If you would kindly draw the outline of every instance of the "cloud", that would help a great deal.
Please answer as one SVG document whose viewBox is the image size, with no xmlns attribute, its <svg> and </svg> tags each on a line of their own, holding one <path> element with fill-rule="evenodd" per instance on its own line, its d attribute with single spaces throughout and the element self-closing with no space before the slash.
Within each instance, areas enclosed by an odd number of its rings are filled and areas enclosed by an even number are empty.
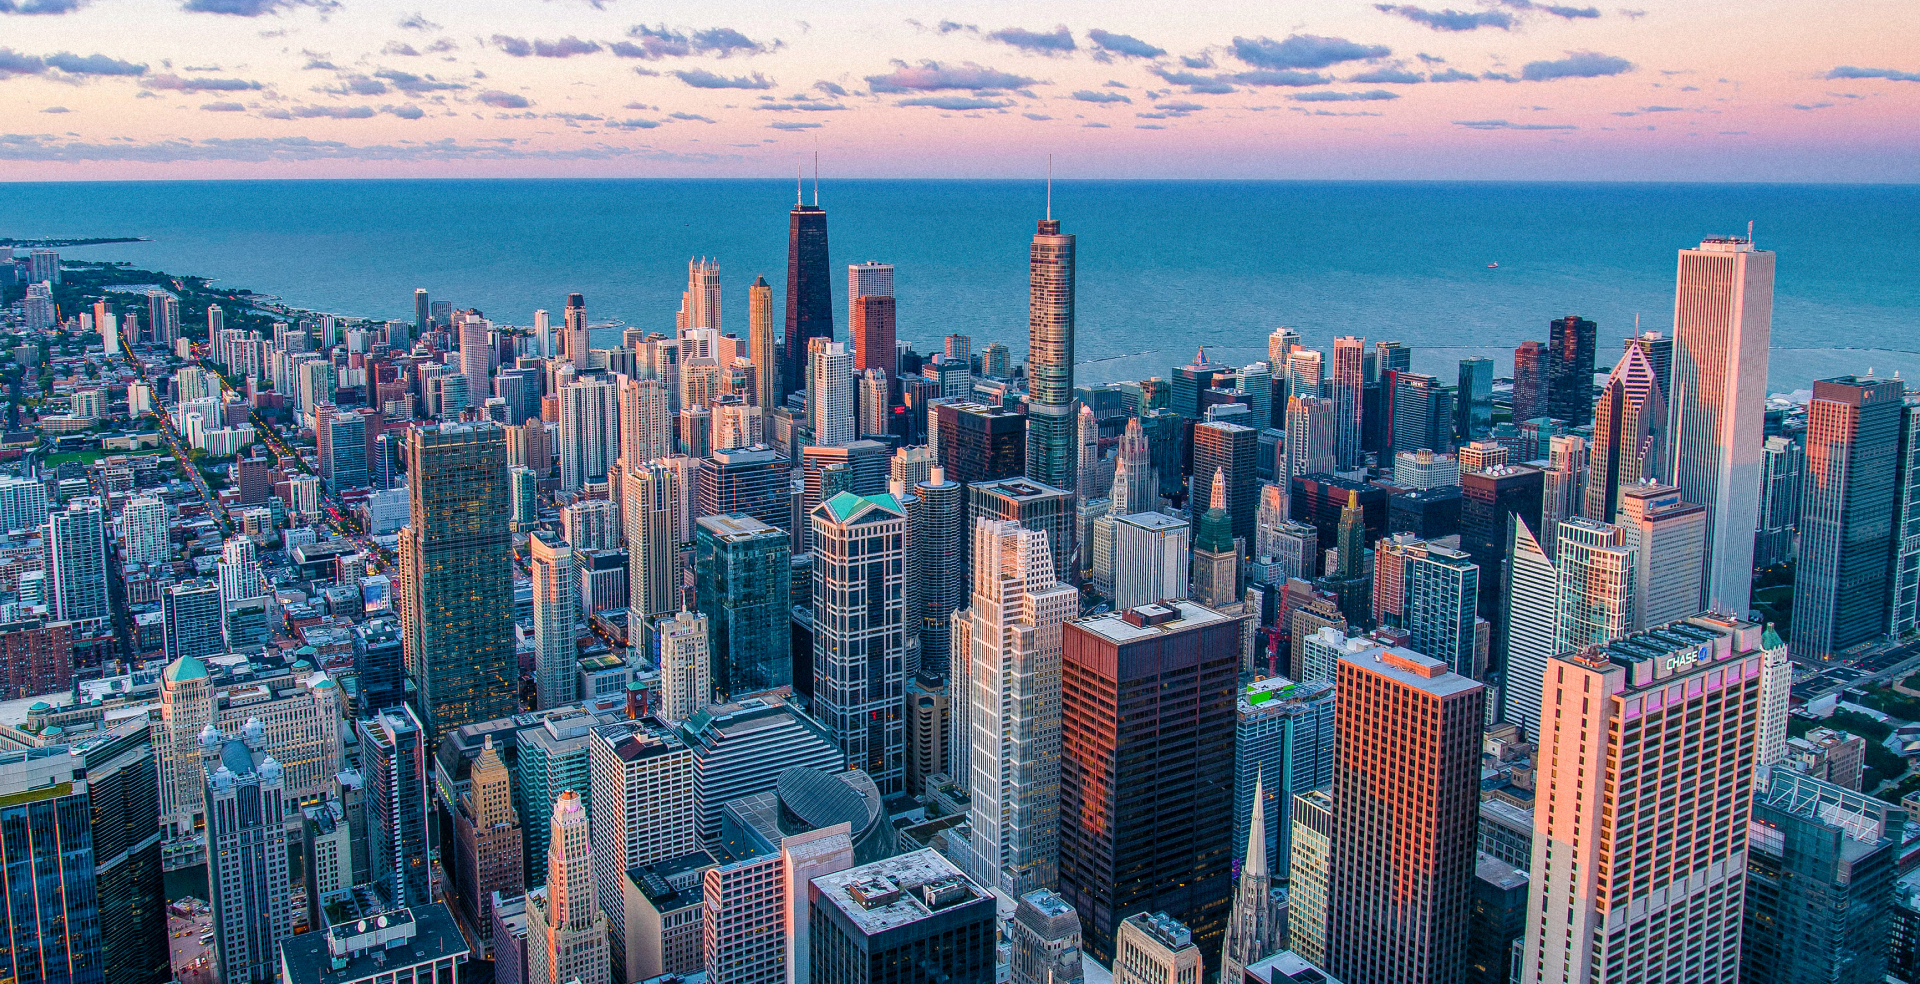
<svg viewBox="0 0 1920 984">
<path fill-rule="evenodd" d="M 210 112 L 242 112 L 246 108 L 243 104 L 236 102 L 221 101 L 204 104 L 199 108 L 203 111 Z"/>
<path fill-rule="evenodd" d="M 957 90 L 992 90 L 1021 89 L 1033 85 L 1036 80 L 1015 74 L 1003 72 L 969 62 L 958 66 L 947 66 L 935 61 L 924 61 L 917 67 L 896 60 L 894 70 L 884 75 L 867 76 L 865 80 L 874 93 L 900 93 Z"/>
<path fill-rule="evenodd" d="M 1545 5 L 1538 5 L 1533 9 L 1538 9 L 1548 14 L 1570 20 L 1579 19 L 1598 19 L 1601 15 L 1597 8 L 1592 7 L 1578 8 L 1565 6 Z"/>
<path fill-rule="evenodd" d="M 998 109 L 1013 105 L 1012 100 L 957 96 L 921 96 L 898 101 L 895 105 L 928 107 L 946 110 L 959 111 Z"/>
<path fill-rule="evenodd" d="M 1163 125 L 1157 124 L 1136 124 L 1134 129 L 1147 130 L 1163 130 L 1167 128 Z"/>
<path fill-rule="evenodd" d="M 1316 91 L 1300 93 L 1290 96 L 1291 100 L 1307 102 L 1381 101 L 1399 98 L 1399 94 L 1388 90 L 1374 89 L 1375 90 L 1345 92 L 1337 91 Z"/>
<path fill-rule="evenodd" d="M 441 25 L 427 20 L 423 14 L 417 12 L 412 14 L 402 16 L 397 22 L 397 26 L 403 29 L 416 30 L 424 32 L 439 30 Z"/>
<path fill-rule="evenodd" d="M 389 91 L 387 84 L 377 79 L 362 75 L 341 76 L 340 85 L 324 87 L 320 91 L 338 95 L 379 95 Z"/>
<path fill-rule="evenodd" d="M 464 83 L 439 80 L 430 75 L 423 76 L 397 70 L 381 69 L 372 73 L 375 77 L 384 80 L 395 88 L 410 94 L 419 94 L 428 92 L 458 90 L 468 88 Z"/>
<path fill-rule="evenodd" d="M 296 6 L 311 6 L 330 9 L 339 5 L 333 0 L 187 0 L 182 6 L 184 11 L 246 17 L 250 18 L 276 13 L 285 8 Z"/>
<path fill-rule="evenodd" d="M 73 12 L 82 5 L 82 0 L 0 0 L 0 14 L 45 15 L 58 15 Z"/>
<path fill-rule="evenodd" d="M 1790 108 L 1801 111 L 1812 111 L 1826 108 L 1830 108 L 1834 105 L 1829 102 L 1818 102 L 1811 104 L 1792 104 Z"/>
<path fill-rule="evenodd" d="M 494 45 L 510 56 L 515 57 L 530 57 L 533 53 L 532 43 L 525 39 L 499 34 L 494 34 L 490 40 Z"/>
<path fill-rule="evenodd" d="M 1205 105 L 1183 101 L 1172 101 L 1155 104 L 1155 108 L 1170 117 L 1184 117 L 1194 112 L 1206 109 Z"/>
<path fill-rule="evenodd" d="M 761 97 L 764 101 L 753 106 L 753 110 L 788 111 L 843 111 L 851 108 L 838 102 L 823 100 L 817 100 L 802 94 L 796 94 L 785 100 L 779 100 L 772 97 Z"/>
<path fill-rule="evenodd" d="M 1494 120 L 1452 121 L 1453 125 L 1476 130 L 1537 130 L 1541 131 L 1558 130 L 1576 130 L 1577 126 L 1566 124 L 1516 124 L 1503 119 Z"/>
<path fill-rule="evenodd" d="M 1233 54 L 1242 61 L 1259 68 L 1278 69 L 1318 69 L 1349 61 L 1383 58 L 1391 54 L 1391 49 L 1381 45 L 1364 45 L 1344 39 L 1311 35 L 1293 35 L 1279 42 L 1265 37 L 1252 38 L 1235 37 L 1232 42 Z"/>
<path fill-rule="evenodd" d="M 1414 84 L 1426 81 L 1426 77 L 1397 66 L 1382 66 L 1350 77 L 1345 80 L 1352 83 L 1371 84 Z"/>
<path fill-rule="evenodd" d="M 1072 93 L 1072 98 L 1079 101 L 1102 104 L 1115 103 L 1122 103 L 1131 104 L 1132 100 L 1126 95 L 1115 92 L 1104 92 L 1089 90 L 1079 90 Z"/>
<path fill-rule="evenodd" d="M 1043 33 L 1017 28 L 1008 28 L 987 34 L 987 39 L 1009 45 L 1031 53 L 1050 55 L 1064 54 L 1077 50 L 1077 46 L 1068 28 L 1062 25 L 1051 32 Z"/>
<path fill-rule="evenodd" d="M 1214 62 L 1210 53 L 1204 51 L 1200 54 L 1195 56 L 1181 56 L 1179 60 L 1184 67 L 1191 69 L 1208 69 L 1214 67 Z"/>
<path fill-rule="evenodd" d="M 602 50 L 600 43 L 580 39 L 572 35 L 552 41 L 537 39 L 533 40 L 533 54 L 539 57 L 550 58 L 567 58 L 575 55 L 596 53 Z"/>
<path fill-rule="evenodd" d="M 45 71 L 45 62 L 41 58 L 21 53 L 9 48 L 0 48 L 0 79 L 18 75 L 40 74 Z"/>
<path fill-rule="evenodd" d="M 1864 68 L 1852 66 L 1838 66 L 1829 71 L 1824 77 L 1829 80 L 1848 79 L 1883 79 L 1891 81 L 1920 82 L 1920 72 L 1908 72 L 1883 68 Z"/>
<path fill-rule="evenodd" d="M 938 33 L 943 35 L 956 32 L 979 33 L 979 28 L 974 25 L 964 24 L 950 20 L 941 20 L 937 25 L 935 29 Z"/>
<path fill-rule="evenodd" d="M 1293 70 L 1258 70 L 1246 72 L 1235 73 L 1226 77 L 1243 84 L 1258 86 L 1304 87 L 1328 84 L 1333 81 L 1332 77 L 1312 72 Z"/>
<path fill-rule="evenodd" d="M 633 41 L 614 42 L 608 47 L 616 56 L 649 60 L 684 57 L 700 54 L 723 58 L 736 54 L 750 55 L 770 51 L 780 46 L 780 42 L 764 43 L 756 42 L 735 29 L 720 27 L 690 32 L 670 28 L 662 24 L 655 26 L 635 25 L 626 32 Z"/>
<path fill-rule="evenodd" d="M 1618 75 L 1632 70 L 1633 64 L 1625 59 L 1590 51 L 1568 52 L 1568 57 L 1558 60 L 1529 62 L 1522 68 L 1521 77 L 1529 81 L 1547 81 L 1564 78 L 1588 78 Z"/>
<path fill-rule="evenodd" d="M 688 85 L 696 88 L 713 89 L 740 89 L 761 90 L 773 88 L 774 83 L 758 72 L 748 76 L 734 77 L 723 76 L 701 69 L 675 71 L 671 73 Z"/>
<path fill-rule="evenodd" d="M 258 90 L 264 88 L 260 82 L 233 78 L 211 78 L 203 77 L 185 78 L 168 73 L 149 77 L 143 84 L 148 89 L 187 92 L 218 91 L 243 91 Z"/>
<path fill-rule="evenodd" d="M 1449 68 L 1443 71 L 1430 73 L 1427 79 L 1431 82 L 1475 81 L 1480 78 L 1472 73 L 1453 68 Z"/>
<path fill-rule="evenodd" d="M 389 105 L 381 107 L 381 112 L 395 116 L 402 119 L 414 120 L 422 118 L 425 114 L 423 110 L 417 106 L 410 104 L 397 105 L 399 106 Z"/>
<path fill-rule="evenodd" d="M 704 115 L 682 112 L 675 112 L 668 115 L 673 119 L 688 121 L 697 121 L 712 124 L 718 122 Z"/>
<path fill-rule="evenodd" d="M 1463 32 L 1476 30 L 1483 27 L 1493 27 L 1510 31 L 1514 24 L 1514 16 L 1504 11 L 1494 10 L 1468 12 L 1449 9 L 1435 11 L 1411 5 L 1399 4 L 1374 4 L 1379 11 L 1404 18 L 1437 31 L 1450 32 Z"/>
<path fill-rule="evenodd" d="M 476 97 L 480 102 L 496 108 L 509 109 L 522 109 L 531 106 L 530 101 L 524 96 L 499 90 L 487 90 L 479 93 Z"/>
<path fill-rule="evenodd" d="M 1055 118 L 1042 114 L 1029 112 L 1021 114 L 1026 118 L 1033 121 L 1050 121 Z"/>
<path fill-rule="evenodd" d="M 1154 58 L 1164 56 L 1167 51 L 1131 35 L 1105 31 L 1100 29 L 1092 29 L 1087 32 L 1088 39 L 1101 50 L 1125 57 Z"/>
<path fill-rule="evenodd" d="M 792 131 L 819 128 L 825 125 L 818 122 L 805 122 L 782 120 L 778 120 L 769 124 L 769 128 Z"/>
<path fill-rule="evenodd" d="M 146 73 L 147 66 L 113 58 L 99 53 L 83 56 L 67 52 L 60 52 L 46 57 L 45 62 L 49 66 L 71 74 L 105 76 L 138 76 Z"/>
<path fill-rule="evenodd" d="M 121 141 L 98 143 L 67 141 L 45 135 L 0 134 L 0 160 L 43 161 L 128 161 L 158 163 L 190 161 L 228 161 L 251 162 L 337 160 L 421 162 L 452 162 L 474 160 L 612 160 L 626 158 L 702 163 L 737 159 L 737 155 L 669 152 L 655 148 L 601 144 L 571 148 L 533 147 L 523 149 L 506 143 L 488 142 L 462 143 L 449 139 L 400 144 L 358 145 L 301 136 L 162 140 L 144 144 Z"/>
<path fill-rule="evenodd" d="M 1171 85 L 1183 85 L 1188 87 L 1191 94 L 1224 94 L 1236 91 L 1234 87 L 1221 77 L 1204 75 L 1191 71 L 1171 71 L 1159 66 L 1152 66 L 1149 71 Z"/>
<path fill-rule="evenodd" d="M 660 121 L 651 120 L 642 118 L 634 118 L 621 121 L 606 121 L 606 125 L 613 128 L 626 130 L 658 128 L 663 125 Z"/>
<path fill-rule="evenodd" d="M 73 111 L 63 106 L 50 106 L 39 111 L 44 114 L 66 114 Z"/>
<path fill-rule="evenodd" d="M 330 119 L 364 119 L 373 117 L 376 113 L 371 107 L 363 106 L 346 107 L 342 106 L 301 106 L 290 110 L 292 117 L 303 119 L 325 118 Z"/>
<path fill-rule="evenodd" d="M 1109 124 L 1097 122 L 1088 122 L 1082 124 L 1082 128 L 1110 128 Z"/>
<path fill-rule="evenodd" d="M 388 43 L 382 47 L 380 54 L 385 55 L 407 57 L 418 57 L 421 53 L 409 44 L 395 41 Z"/>
<path fill-rule="evenodd" d="M 836 97 L 844 97 L 848 95 L 848 90 L 834 82 L 823 80 L 813 83 L 812 88 L 825 94 Z"/>
<path fill-rule="evenodd" d="M 338 66 L 323 57 L 307 52 L 309 59 L 302 67 L 303 70 L 315 70 L 338 71 Z"/>
</svg>

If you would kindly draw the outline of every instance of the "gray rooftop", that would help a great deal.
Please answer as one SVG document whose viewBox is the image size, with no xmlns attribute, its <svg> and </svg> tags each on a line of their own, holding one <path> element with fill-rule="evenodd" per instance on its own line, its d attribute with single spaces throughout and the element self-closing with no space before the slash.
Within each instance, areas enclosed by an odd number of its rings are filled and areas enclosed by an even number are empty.
<svg viewBox="0 0 1920 984">
<path fill-rule="evenodd" d="M 393 974 L 401 969 L 451 957 L 456 963 L 464 962 L 471 952 L 444 903 L 394 910 L 370 918 L 329 927 L 325 932 L 310 932 L 290 937 L 280 945 L 284 984 L 345 984 Z M 333 966 L 336 952 L 345 958 L 344 967 Z"/>
<path fill-rule="evenodd" d="M 1481 683 L 1451 671 L 1443 662 L 1405 648 L 1376 646 L 1358 652 L 1338 654 L 1340 662 L 1353 664 L 1362 670 L 1383 676 L 1409 687 L 1443 698 L 1483 688 Z"/>
<path fill-rule="evenodd" d="M 866 936 L 871 937 L 909 925 L 956 906 L 977 902 L 985 905 L 990 918 L 994 904 L 989 893 L 962 874 L 958 868 L 934 850 L 925 849 L 814 878 L 810 884 L 821 893 L 818 905 L 832 905 Z M 933 899 L 935 907 L 929 908 L 928 899 Z"/>
</svg>

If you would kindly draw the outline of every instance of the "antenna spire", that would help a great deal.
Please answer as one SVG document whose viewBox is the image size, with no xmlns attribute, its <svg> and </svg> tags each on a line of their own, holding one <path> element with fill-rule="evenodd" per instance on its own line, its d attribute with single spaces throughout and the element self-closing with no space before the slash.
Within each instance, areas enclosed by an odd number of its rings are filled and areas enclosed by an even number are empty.
<svg viewBox="0 0 1920 984">
<path fill-rule="evenodd" d="M 1750 248 L 1753 246 L 1753 230 L 1754 224 L 1753 220 L 1749 220 L 1747 230 L 1748 234 L 1747 239 Z"/>
<path fill-rule="evenodd" d="M 1052 172 L 1052 155 L 1048 154 L 1048 161 L 1047 182 L 1046 193 L 1046 218 L 1051 221 L 1051 194 Z"/>
<path fill-rule="evenodd" d="M 796 207 L 800 206 L 804 204 L 803 193 L 803 165 L 796 163 Z"/>
<path fill-rule="evenodd" d="M 819 200 L 819 156 L 817 148 L 814 155 L 814 185 L 813 190 L 814 196 L 814 200 L 813 204 L 817 209 Z"/>
</svg>

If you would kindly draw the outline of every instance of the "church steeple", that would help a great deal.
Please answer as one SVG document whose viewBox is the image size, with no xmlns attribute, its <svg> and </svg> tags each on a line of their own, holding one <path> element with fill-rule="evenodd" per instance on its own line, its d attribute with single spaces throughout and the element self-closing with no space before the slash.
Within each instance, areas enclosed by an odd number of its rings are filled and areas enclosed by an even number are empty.
<svg viewBox="0 0 1920 984">
<path fill-rule="evenodd" d="M 1246 966 L 1268 957 L 1277 949 L 1278 921 L 1274 906 L 1266 853 L 1264 774 L 1257 775 L 1246 853 L 1223 943 L 1221 981 L 1240 981 Z"/>
</svg>

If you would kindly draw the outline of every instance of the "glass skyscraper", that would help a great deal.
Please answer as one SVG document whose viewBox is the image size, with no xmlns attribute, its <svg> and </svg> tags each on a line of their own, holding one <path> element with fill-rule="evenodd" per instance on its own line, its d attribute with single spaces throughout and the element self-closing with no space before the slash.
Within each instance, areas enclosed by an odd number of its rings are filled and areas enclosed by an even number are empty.
<svg viewBox="0 0 1920 984">
<path fill-rule="evenodd" d="M 710 620 L 715 693 L 732 696 L 792 685 L 790 536 L 786 532 L 743 513 L 701 516 L 695 527 L 695 563 L 697 608 Z"/>
<path fill-rule="evenodd" d="M 0 948 L 0 979 L 55 984 L 102 984 L 106 981 L 86 769 L 63 745 L 0 753 L 0 841 L 0 888 L 7 902 L 6 945 Z"/>
<path fill-rule="evenodd" d="M 817 204 L 817 188 L 815 204 L 809 205 L 797 201 L 790 213 L 784 356 L 782 363 L 784 392 L 767 405 L 778 406 L 786 394 L 803 389 L 809 339 L 817 337 L 832 340 L 833 334 L 832 286 L 829 264 L 827 214 Z"/>
<path fill-rule="evenodd" d="M 1073 490 L 1075 460 L 1074 448 L 1073 377 L 1075 314 L 1075 237 L 1061 232 L 1060 221 L 1049 218 L 1040 221 L 1030 248 L 1030 336 L 1028 360 L 1028 428 L 1025 475 L 1034 480 L 1067 490 Z"/>
</svg>

